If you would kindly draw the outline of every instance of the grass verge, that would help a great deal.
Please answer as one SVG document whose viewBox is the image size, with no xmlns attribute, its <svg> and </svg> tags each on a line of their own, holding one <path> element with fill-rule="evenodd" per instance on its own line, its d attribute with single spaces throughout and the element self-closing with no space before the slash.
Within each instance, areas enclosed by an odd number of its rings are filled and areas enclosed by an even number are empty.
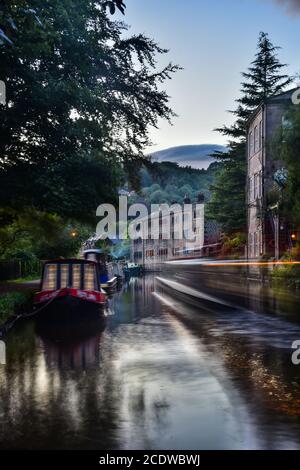
<svg viewBox="0 0 300 470">
<path fill-rule="evenodd" d="M 23 283 L 26 282 L 34 281 L 39 280 L 40 276 L 40 274 L 33 274 L 35 275 L 30 275 L 25 277 L 16 279 L 9 282 L 11 282 L 17 284 Z"/>
</svg>

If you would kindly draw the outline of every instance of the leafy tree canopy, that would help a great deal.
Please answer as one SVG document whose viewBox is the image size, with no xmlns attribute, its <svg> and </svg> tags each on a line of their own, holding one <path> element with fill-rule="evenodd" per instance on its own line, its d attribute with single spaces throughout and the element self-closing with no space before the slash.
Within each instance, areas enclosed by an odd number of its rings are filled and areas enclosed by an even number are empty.
<svg viewBox="0 0 300 470">
<path fill-rule="evenodd" d="M 36 258 L 43 259 L 76 256 L 82 243 L 88 237 L 91 229 L 78 223 L 63 219 L 56 214 L 52 214 L 39 211 L 33 208 L 27 208 L 21 212 L 10 210 L 0 210 L 0 259 L 11 259 L 15 258 L 24 259 Z"/>
<path fill-rule="evenodd" d="M 82 162 L 83 174 L 85 160 L 88 168 L 87 173 L 94 167 L 99 178 L 98 186 L 106 187 L 114 178 L 117 166 L 131 169 L 143 160 L 143 147 L 149 143 L 148 126 L 156 126 L 159 118 L 171 119 L 173 113 L 168 104 L 168 95 L 159 87 L 179 67 L 169 64 L 161 71 L 156 70 L 156 57 L 168 52 L 142 34 L 127 36 L 127 26 L 111 19 L 107 12 L 107 5 L 114 12 L 113 4 L 124 13 L 124 3 L 116 0 L 112 2 L 75 0 L 28 1 L 18 0 L 14 2 L 3 1 L 0 12 L 2 42 L 0 46 L 1 78 L 7 86 L 7 106 L 0 105 L 0 155 L 1 177 L 11 179 L 13 170 L 20 174 L 24 169 L 24 181 L 31 169 L 34 178 L 38 175 L 36 188 L 32 187 L 31 197 L 35 201 L 44 196 L 44 191 L 58 194 L 58 187 L 50 190 L 46 178 L 54 171 L 62 183 L 62 166 L 68 170 Z M 78 189 L 61 185 L 59 190 L 65 194 Z M 21 190 L 21 178 L 16 179 L 15 191 Z M 127 171 L 136 184 L 135 172 Z M 116 188 L 112 184 L 110 193 Z M 89 183 L 86 179 L 87 194 Z M 46 184 L 46 188 L 41 184 L 43 180 Z M 111 167 L 112 172 L 107 179 Z M 64 179 L 72 179 L 67 175 Z M 50 205 L 52 211 L 53 199 Z M 41 205 L 48 206 L 42 201 Z"/>
<path fill-rule="evenodd" d="M 185 195 L 187 194 L 193 202 L 196 202 L 200 193 L 204 195 L 206 202 L 210 197 L 210 193 L 209 188 L 219 167 L 219 163 L 212 163 L 208 169 L 195 169 L 188 167 L 180 167 L 177 163 L 169 162 L 147 162 L 147 165 L 142 167 L 141 172 L 141 191 L 130 198 L 130 203 L 139 202 L 144 202 L 149 208 L 152 204 L 169 203 L 167 204 L 177 203 L 182 204 Z"/>
</svg>

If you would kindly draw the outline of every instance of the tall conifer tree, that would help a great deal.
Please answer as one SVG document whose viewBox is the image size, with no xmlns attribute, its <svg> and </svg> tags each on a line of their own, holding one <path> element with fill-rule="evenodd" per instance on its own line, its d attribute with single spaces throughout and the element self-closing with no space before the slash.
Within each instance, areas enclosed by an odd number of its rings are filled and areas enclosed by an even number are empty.
<svg viewBox="0 0 300 470">
<path fill-rule="evenodd" d="M 228 153 L 218 152 L 213 155 L 221 161 L 220 170 L 212 188 L 212 196 L 210 206 L 210 214 L 222 225 L 224 232 L 229 233 L 244 229 L 246 225 L 245 194 L 246 180 L 246 140 L 247 122 L 253 111 L 258 107 L 261 102 L 269 97 L 281 93 L 293 80 L 281 71 L 287 65 L 281 63 L 278 58 L 277 52 L 279 48 L 273 45 L 269 38 L 267 33 L 260 32 L 256 55 L 247 72 L 242 73 L 243 80 L 241 84 L 241 96 L 236 100 L 238 104 L 237 109 L 230 112 L 236 116 L 236 120 L 232 126 L 224 126 L 216 130 L 229 138 L 229 149 Z"/>
</svg>

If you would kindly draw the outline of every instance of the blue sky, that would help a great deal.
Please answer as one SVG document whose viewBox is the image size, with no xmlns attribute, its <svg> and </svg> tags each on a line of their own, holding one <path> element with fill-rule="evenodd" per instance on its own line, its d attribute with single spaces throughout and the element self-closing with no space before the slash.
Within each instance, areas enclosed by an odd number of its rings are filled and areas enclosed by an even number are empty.
<svg viewBox="0 0 300 470">
<path fill-rule="evenodd" d="M 279 56 L 282 61 L 289 64 L 288 72 L 293 75 L 300 72 L 299 50 L 300 38 L 300 0 L 126 0 L 127 8 L 125 20 L 131 26 L 130 33 L 142 32 L 156 40 L 162 46 L 170 49 L 169 54 L 163 58 L 162 65 L 170 60 L 182 66 L 184 70 L 177 73 L 172 80 L 166 83 L 165 87 L 171 98 L 171 106 L 179 117 L 174 119 L 172 127 L 161 121 L 160 130 L 151 130 L 151 138 L 155 145 L 150 150 L 156 150 L 179 145 L 212 143 L 225 144 L 227 139 L 212 130 L 224 123 L 230 123 L 233 117 L 225 111 L 235 107 L 234 100 L 239 92 L 241 78 L 240 72 L 246 70 L 255 53 L 258 35 L 260 31 L 268 32 L 273 43 L 282 47 Z M 298 11 L 287 13 L 285 9 L 286 5 L 296 5 Z"/>
</svg>

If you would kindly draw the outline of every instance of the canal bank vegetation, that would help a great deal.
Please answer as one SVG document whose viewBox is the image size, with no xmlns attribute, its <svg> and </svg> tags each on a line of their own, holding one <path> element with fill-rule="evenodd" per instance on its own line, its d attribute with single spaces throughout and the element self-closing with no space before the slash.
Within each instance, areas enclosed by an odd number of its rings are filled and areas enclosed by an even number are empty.
<svg viewBox="0 0 300 470">
<path fill-rule="evenodd" d="M 279 202 L 279 215 L 288 220 L 290 232 L 292 237 L 292 243 L 298 247 L 298 251 L 293 250 L 296 257 L 298 255 L 300 240 L 299 233 L 300 235 L 300 161 L 299 157 L 300 149 L 300 104 L 291 104 L 288 109 L 285 116 L 284 121 L 277 135 L 271 145 L 274 158 L 282 162 L 283 168 L 279 170 L 280 184 L 280 195 L 276 197 Z"/>
<path fill-rule="evenodd" d="M 245 254 L 245 248 L 247 238 L 245 233 L 240 232 L 229 235 L 224 235 L 222 242 L 222 247 L 220 255 L 221 258 L 232 259 L 237 259 L 244 258 Z"/>
<path fill-rule="evenodd" d="M 0 294 L 0 326 L 8 320 L 12 316 L 19 313 L 23 313 L 29 305 L 32 297 L 32 293 L 28 292 L 9 292 L 7 293 Z"/>
<path fill-rule="evenodd" d="M 290 250 L 282 259 L 281 261 L 286 261 L 286 264 L 284 265 L 275 266 L 271 276 L 273 285 L 280 288 L 282 287 L 286 287 L 294 289 L 300 289 L 300 264 L 293 264 L 293 262 L 300 262 L 300 243 L 297 243 L 295 247 Z"/>
<path fill-rule="evenodd" d="M 0 218 L 1 222 L 0 233 L 0 280 L 31 276 L 37 278 L 40 273 L 40 265 L 39 260 L 44 259 L 60 257 L 67 257 L 75 255 L 78 251 L 82 243 L 90 234 L 91 228 L 76 221 L 64 221 L 60 215 L 40 211 L 33 208 L 24 208 L 21 213 L 12 209 L 0 209 Z"/>
<path fill-rule="evenodd" d="M 287 265 L 285 266 L 275 267 L 272 276 L 272 282 L 275 287 L 286 287 L 295 289 L 300 290 L 300 265 Z"/>
<path fill-rule="evenodd" d="M 288 221 L 289 240 L 292 248 L 286 253 L 284 259 L 291 262 L 296 261 L 300 262 L 300 162 L 299 158 L 300 150 L 300 104 L 291 104 L 288 108 L 280 130 L 271 145 L 274 158 L 281 161 L 283 166 L 279 171 L 280 181 L 279 195 L 277 196 L 278 206 L 278 213 L 281 219 Z M 273 280 L 276 285 L 286 285 L 293 288 L 300 289 L 300 266 L 297 264 L 287 264 L 286 266 L 278 267 L 273 272 Z"/>
</svg>

